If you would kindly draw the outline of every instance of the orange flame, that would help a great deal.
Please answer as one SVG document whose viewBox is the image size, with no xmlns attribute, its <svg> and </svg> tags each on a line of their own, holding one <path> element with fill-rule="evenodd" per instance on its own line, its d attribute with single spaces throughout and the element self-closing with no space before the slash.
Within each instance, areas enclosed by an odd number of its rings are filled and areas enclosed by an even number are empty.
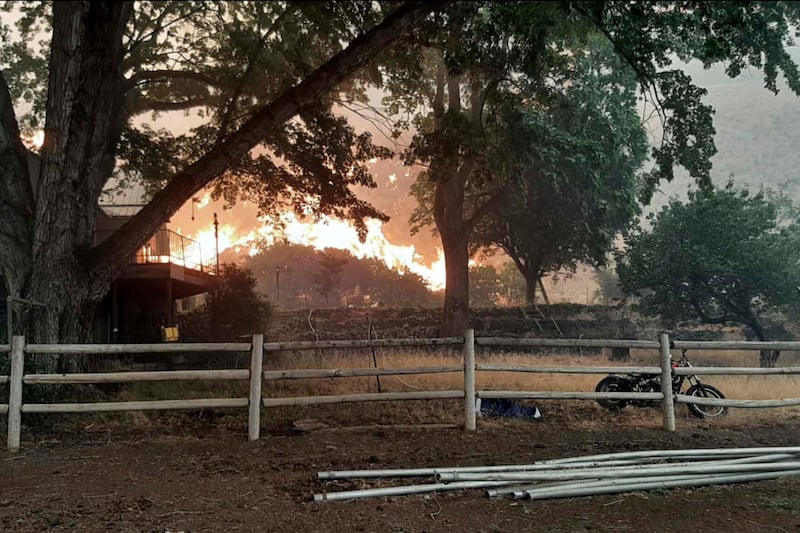
<svg viewBox="0 0 800 533">
<path fill-rule="evenodd" d="M 303 222 L 293 213 L 286 213 L 281 220 L 282 229 L 268 222 L 243 236 L 236 236 L 236 230 L 233 226 L 225 224 L 219 227 L 219 253 L 232 247 L 237 251 L 244 249 L 252 256 L 259 252 L 258 244 L 262 242 L 269 246 L 273 244 L 279 239 L 284 239 L 291 243 L 309 246 L 318 250 L 333 248 L 348 251 L 357 258 L 371 258 L 380 260 L 389 268 L 402 273 L 411 272 L 420 276 L 431 290 L 442 290 L 445 285 L 445 267 L 443 251 L 439 250 L 437 259 L 428 266 L 413 245 L 405 246 L 393 244 L 386 239 L 382 229 L 384 223 L 375 219 L 369 219 L 366 223 L 368 231 L 364 242 L 359 241 L 357 231 L 351 223 L 328 217 L 323 217 L 317 222 Z M 192 238 L 199 242 L 204 258 L 213 257 L 215 247 L 214 228 L 211 226 L 198 232 Z"/>
</svg>

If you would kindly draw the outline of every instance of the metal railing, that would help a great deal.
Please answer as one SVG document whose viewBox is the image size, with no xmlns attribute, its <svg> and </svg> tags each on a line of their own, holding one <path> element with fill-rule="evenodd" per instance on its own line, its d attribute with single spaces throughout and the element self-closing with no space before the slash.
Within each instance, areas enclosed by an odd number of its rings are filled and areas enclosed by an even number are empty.
<svg viewBox="0 0 800 533">
<path fill-rule="evenodd" d="M 133 259 L 133 264 L 174 264 L 194 270 L 211 274 L 216 274 L 216 259 L 213 253 L 204 255 L 200 242 L 189 238 L 169 229 L 161 228 L 138 249 Z M 95 243 L 101 242 L 109 237 L 114 231 L 96 231 L 95 236 Z"/>
</svg>

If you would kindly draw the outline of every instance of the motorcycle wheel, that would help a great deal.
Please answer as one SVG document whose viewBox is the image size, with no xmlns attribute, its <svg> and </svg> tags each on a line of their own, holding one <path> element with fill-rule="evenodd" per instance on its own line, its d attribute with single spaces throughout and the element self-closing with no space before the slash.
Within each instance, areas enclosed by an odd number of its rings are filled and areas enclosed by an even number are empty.
<svg viewBox="0 0 800 533">
<path fill-rule="evenodd" d="M 617 376 L 607 376 L 600 381 L 596 387 L 595 392 L 630 392 L 630 388 L 628 382 L 625 378 Z M 624 408 L 629 403 L 625 400 L 609 399 L 597 399 L 598 403 L 603 407 L 613 411 Z"/>
<path fill-rule="evenodd" d="M 727 413 L 727 408 L 722 406 L 688 404 L 689 410 L 694 416 L 701 418 L 713 418 L 723 416 Z M 698 384 L 690 387 L 687 392 L 688 395 L 700 398 L 708 398 L 725 399 L 725 396 L 719 390 L 712 386 L 703 384 Z"/>
</svg>

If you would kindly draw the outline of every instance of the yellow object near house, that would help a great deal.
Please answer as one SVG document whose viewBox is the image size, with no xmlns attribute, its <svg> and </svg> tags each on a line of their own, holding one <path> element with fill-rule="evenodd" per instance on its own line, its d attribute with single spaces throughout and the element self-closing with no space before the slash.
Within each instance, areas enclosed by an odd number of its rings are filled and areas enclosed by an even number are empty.
<svg viewBox="0 0 800 533">
<path fill-rule="evenodd" d="M 179 331 L 178 326 L 173 326 L 169 327 L 162 327 L 162 340 L 165 342 L 176 342 L 180 340 Z"/>
</svg>

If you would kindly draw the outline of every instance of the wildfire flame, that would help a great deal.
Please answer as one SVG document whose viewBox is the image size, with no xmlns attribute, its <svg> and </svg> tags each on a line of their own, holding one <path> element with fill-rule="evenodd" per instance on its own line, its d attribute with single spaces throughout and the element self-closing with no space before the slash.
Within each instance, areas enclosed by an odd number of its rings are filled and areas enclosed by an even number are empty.
<svg viewBox="0 0 800 533">
<path fill-rule="evenodd" d="M 437 259 L 428 266 L 413 245 L 406 246 L 391 244 L 383 233 L 383 222 L 373 219 L 366 221 L 368 232 L 364 242 L 360 242 L 356 229 L 351 223 L 325 216 L 316 222 L 303 222 L 293 213 L 288 213 L 282 216 L 281 226 L 265 222 L 263 226 L 238 237 L 236 228 L 227 224 L 220 225 L 218 229 L 218 248 L 220 253 L 232 247 L 237 251 L 246 250 L 252 256 L 258 254 L 260 242 L 270 246 L 280 239 L 284 239 L 290 243 L 310 246 L 318 250 L 329 248 L 346 250 L 359 259 L 370 258 L 381 260 L 389 268 L 402 273 L 411 272 L 420 276 L 431 290 L 442 290 L 445 285 L 445 265 L 443 252 L 439 249 Z M 198 232 L 191 238 L 200 243 L 200 248 L 205 258 L 212 257 L 215 250 L 214 228 L 211 226 Z"/>
</svg>

